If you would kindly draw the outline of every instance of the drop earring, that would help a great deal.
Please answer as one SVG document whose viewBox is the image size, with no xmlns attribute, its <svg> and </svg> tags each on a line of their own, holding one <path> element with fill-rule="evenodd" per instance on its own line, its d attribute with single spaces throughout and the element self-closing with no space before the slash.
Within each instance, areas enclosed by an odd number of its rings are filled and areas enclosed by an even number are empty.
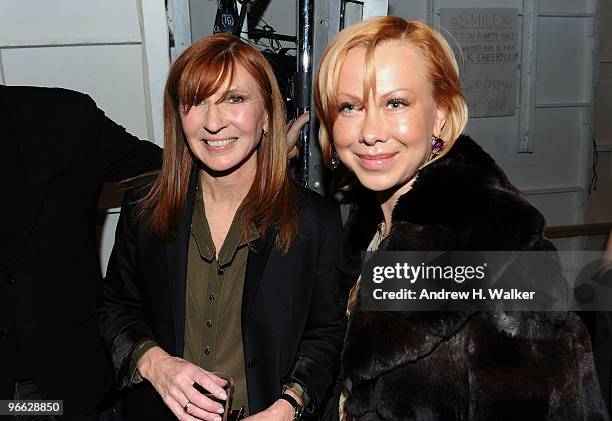
<svg viewBox="0 0 612 421">
<path fill-rule="evenodd" d="M 340 161 L 338 155 L 334 146 L 332 146 L 332 151 L 330 161 L 331 166 L 333 170 L 337 169 L 339 165 Z"/>
<path fill-rule="evenodd" d="M 438 155 L 444 150 L 445 145 L 445 141 L 439 137 L 432 135 L 431 144 L 432 147 L 428 162 L 435 158 Z"/>
</svg>

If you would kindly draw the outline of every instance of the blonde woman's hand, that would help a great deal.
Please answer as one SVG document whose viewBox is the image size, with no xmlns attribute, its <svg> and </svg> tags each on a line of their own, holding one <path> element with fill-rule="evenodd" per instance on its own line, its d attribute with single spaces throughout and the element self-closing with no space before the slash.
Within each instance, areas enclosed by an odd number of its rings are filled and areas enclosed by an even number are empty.
<svg viewBox="0 0 612 421">
<path fill-rule="evenodd" d="M 298 155 L 299 149 L 297 143 L 299 139 L 300 132 L 304 125 L 308 122 L 310 117 L 308 112 L 304 112 L 294 121 L 289 122 L 287 129 L 287 137 L 288 155 L 288 159 L 291 159 Z"/>
<path fill-rule="evenodd" d="M 158 346 L 150 349 L 138 360 L 137 368 L 142 377 L 148 380 L 154 387 L 168 407 L 180 421 L 194 421 L 198 420 L 215 421 L 220 421 L 223 408 L 221 404 L 210 399 L 196 389 L 193 384 L 196 383 L 214 395 L 217 399 L 226 400 L 227 396 L 222 386 L 226 385 L 226 381 L 183 359 L 170 355 Z"/>
</svg>

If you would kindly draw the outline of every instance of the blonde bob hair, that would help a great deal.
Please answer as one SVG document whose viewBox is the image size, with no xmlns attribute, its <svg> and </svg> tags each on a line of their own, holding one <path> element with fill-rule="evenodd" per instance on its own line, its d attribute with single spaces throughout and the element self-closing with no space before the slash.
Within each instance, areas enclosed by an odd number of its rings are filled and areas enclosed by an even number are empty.
<svg viewBox="0 0 612 421">
<path fill-rule="evenodd" d="M 332 151 L 331 137 L 333 125 L 338 115 L 337 104 L 337 91 L 339 75 L 347 54 L 352 47 L 366 48 L 366 65 L 363 91 L 366 99 L 370 92 L 375 90 L 375 72 L 374 53 L 376 46 L 385 41 L 397 40 L 406 41 L 416 48 L 425 62 L 429 79 L 433 87 L 433 96 L 436 104 L 446 112 L 446 119 L 440 135 L 445 142 L 445 149 L 434 159 L 438 159 L 448 152 L 465 127 L 468 117 L 467 105 L 460 86 L 458 66 L 453 53 L 448 43 L 440 34 L 424 23 L 393 16 L 375 17 L 343 29 L 332 39 L 325 49 L 321 58 L 315 82 L 314 93 L 315 106 L 320 122 L 319 139 L 325 164 L 330 166 Z"/>
</svg>

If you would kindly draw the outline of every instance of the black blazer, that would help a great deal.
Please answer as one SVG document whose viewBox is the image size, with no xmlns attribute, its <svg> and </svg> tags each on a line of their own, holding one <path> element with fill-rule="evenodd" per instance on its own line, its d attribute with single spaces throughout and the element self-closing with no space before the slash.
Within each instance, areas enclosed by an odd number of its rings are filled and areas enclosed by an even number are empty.
<svg viewBox="0 0 612 421">
<path fill-rule="evenodd" d="M 18 142 L 25 163 L 28 188 L 20 217 L 13 221 L 0 221 L 15 226 L 15 237 L 11 244 L 8 269 L 0 275 L 0 399 L 13 399 L 15 353 L 14 340 L 17 336 L 43 399 L 64 399 L 64 410 L 70 419 L 77 419 L 94 408 L 112 384 L 112 368 L 99 331 L 95 310 L 102 293 L 102 283 L 96 243 L 96 220 L 98 197 L 104 182 L 115 181 L 157 168 L 160 164 L 160 149 L 151 143 L 140 141 L 104 115 L 89 96 L 63 89 L 0 86 L 0 100 L 9 111 L 0 116 L 0 142 Z M 12 126 L 14 136 L 6 136 L 8 125 Z M 2 206 L 13 206 L 11 200 L 3 200 Z"/>
<path fill-rule="evenodd" d="M 341 243 L 341 223 L 337 207 L 311 191 L 300 189 L 300 233 L 286 256 L 274 247 L 275 230 L 271 230 L 254 242 L 247 261 L 242 306 L 242 331 L 250 411 L 254 413 L 264 410 L 278 398 L 283 383 L 288 380 L 297 381 L 306 387 L 316 410 L 322 404 L 338 373 L 339 359 L 345 328 L 344 316 L 337 306 L 335 280 L 336 257 Z M 192 176 L 186 206 L 174 240 L 163 243 L 151 232 L 143 220 L 134 221 L 134 203 L 143 197 L 150 186 L 130 188 L 126 194 L 105 284 L 105 299 L 101 314 L 103 336 L 110 347 L 119 383 L 129 385 L 126 373 L 130 353 L 138 342 L 147 338 L 154 338 L 162 348 L 172 355 L 182 356 L 184 346 L 185 290 L 189 232 L 194 205 L 196 178 Z M 174 419 L 153 387 L 146 381 L 127 392 L 125 403 L 127 419 Z"/>
</svg>

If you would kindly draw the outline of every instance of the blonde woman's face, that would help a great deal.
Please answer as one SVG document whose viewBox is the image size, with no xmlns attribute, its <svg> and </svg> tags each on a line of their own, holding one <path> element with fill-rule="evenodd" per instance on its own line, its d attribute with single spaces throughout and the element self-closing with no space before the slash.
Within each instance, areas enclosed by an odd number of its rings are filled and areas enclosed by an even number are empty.
<svg viewBox="0 0 612 421">
<path fill-rule="evenodd" d="M 428 79 L 425 63 L 415 47 L 404 41 L 388 41 L 378 46 L 374 53 L 376 91 L 371 93 L 364 103 L 365 48 L 354 48 L 349 51 L 340 71 L 338 82 L 338 116 L 332 128 L 333 142 L 340 159 L 358 178 L 365 187 L 371 190 L 381 192 L 406 186 L 431 153 L 431 135 L 439 135 L 443 125 L 445 114 L 437 107 L 432 94 L 432 86 Z"/>
</svg>

